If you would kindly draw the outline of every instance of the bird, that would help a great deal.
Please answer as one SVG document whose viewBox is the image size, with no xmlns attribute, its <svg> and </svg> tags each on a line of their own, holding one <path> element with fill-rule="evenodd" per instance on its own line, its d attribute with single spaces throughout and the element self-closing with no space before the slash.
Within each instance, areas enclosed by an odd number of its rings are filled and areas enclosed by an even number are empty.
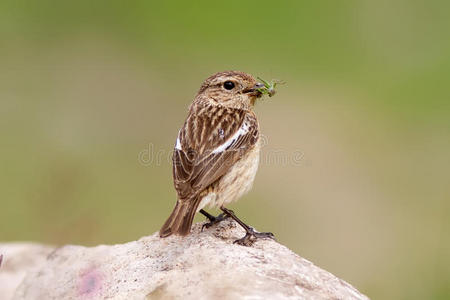
<svg viewBox="0 0 450 300">
<path fill-rule="evenodd" d="M 172 169 L 174 185 L 177 195 L 177 201 L 171 214 L 161 228 L 159 232 L 161 238 L 167 237 L 173 234 L 184 236 L 189 234 L 195 214 L 199 212 L 206 216 L 210 221 L 203 227 L 209 227 L 225 219 L 230 217 L 245 229 L 246 235 L 234 242 L 249 247 L 257 238 L 275 238 L 271 232 L 258 232 L 238 218 L 233 211 L 228 209 L 226 205 L 237 200 L 251 189 L 258 167 L 261 147 L 260 140 L 259 124 L 256 115 L 253 110 L 255 103 L 263 94 L 264 84 L 257 81 L 252 75 L 239 71 L 227 71 L 217 73 L 209 77 L 204 81 L 189 108 L 187 117 L 177 136 L 172 157 Z M 223 212 L 216 218 L 204 210 L 205 206 L 218 208 Z"/>
</svg>

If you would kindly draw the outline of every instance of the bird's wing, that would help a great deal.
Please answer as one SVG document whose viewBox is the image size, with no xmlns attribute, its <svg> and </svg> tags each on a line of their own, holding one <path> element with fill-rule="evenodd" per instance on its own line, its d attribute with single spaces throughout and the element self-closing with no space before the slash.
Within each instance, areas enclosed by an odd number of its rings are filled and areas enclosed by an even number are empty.
<svg viewBox="0 0 450 300">
<path fill-rule="evenodd" d="M 254 146 L 258 139 L 259 130 L 256 116 L 251 112 L 243 110 L 222 107 L 208 106 L 190 110 L 189 116 L 179 133 L 175 146 L 173 157 L 173 173 L 174 183 L 180 201 L 189 200 L 224 175 L 229 169 L 237 161 Z"/>
</svg>

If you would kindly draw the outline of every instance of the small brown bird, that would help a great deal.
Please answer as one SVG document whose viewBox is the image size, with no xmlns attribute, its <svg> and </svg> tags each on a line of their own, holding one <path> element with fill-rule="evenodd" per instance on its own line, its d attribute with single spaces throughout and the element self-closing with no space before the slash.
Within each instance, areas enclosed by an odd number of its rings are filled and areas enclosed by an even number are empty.
<svg viewBox="0 0 450 300">
<path fill-rule="evenodd" d="M 260 149 L 258 120 L 252 109 L 257 98 L 261 97 L 264 84 L 257 82 L 251 75 L 237 71 L 228 71 L 215 74 L 206 79 L 201 86 L 193 102 L 190 106 L 187 118 L 177 137 L 173 155 L 173 179 L 178 198 L 175 208 L 160 230 L 160 236 L 165 237 L 175 234 L 184 236 L 189 233 L 196 212 L 202 212 L 209 220 L 208 227 L 228 217 L 232 218 L 242 226 L 247 232 L 245 237 L 234 242 L 244 245 L 250 245 L 257 238 L 273 238 L 273 234 L 257 232 L 237 218 L 233 211 L 226 209 L 225 205 L 236 200 L 251 189 L 258 166 Z M 216 218 L 202 209 L 207 205 L 219 208 L 224 212 Z"/>
</svg>

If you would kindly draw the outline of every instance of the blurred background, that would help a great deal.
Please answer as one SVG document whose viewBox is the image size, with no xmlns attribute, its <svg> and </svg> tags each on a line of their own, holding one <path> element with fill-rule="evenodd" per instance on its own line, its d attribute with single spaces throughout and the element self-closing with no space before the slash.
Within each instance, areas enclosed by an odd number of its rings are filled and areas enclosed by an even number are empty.
<svg viewBox="0 0 450 300">
<path fill-rule="evenodd" d="M 450 81 L 449 4 L 431 1 L 231 1 L 216 3 L 209 1 L 4 1 L 0 1 L 0 169 L 0 240 L 91 245 L 131 241 L 158 231 L 173 207 L 176 199 L 172 184 L 170 154 L 189 105 L 203 80 L 217 71 L 237 69 L 268 79 L 276 78 L 286 81 L 274 98 L 262 100 L 256 107 L 265 141 L 260 168 L 253 190 L 231 208 L 248 223 L 260 230 L 274 232 L 278 240 L 300 255 L 349 282 L 373 299 L 448 299 L 450 295 Z"/>
</svg>

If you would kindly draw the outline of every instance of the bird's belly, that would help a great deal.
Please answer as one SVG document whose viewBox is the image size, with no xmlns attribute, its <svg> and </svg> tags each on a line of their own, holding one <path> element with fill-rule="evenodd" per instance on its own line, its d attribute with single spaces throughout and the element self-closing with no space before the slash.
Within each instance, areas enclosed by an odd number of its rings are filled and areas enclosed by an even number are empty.
<svg viewBox="0 0 450 300">
<path fill-rule="evenodd" d="M 206 206 L 219 207 L 237 200 L 251 189 L 258 167 L 259 161 L 260 147 L 258 143 L 257 143 L 254 148 L 232 166 L 228 172 L 214 185 L 214 189 L 206 195 L 205 195 L 200 203 L 198 210 Z"/>
</svg>

